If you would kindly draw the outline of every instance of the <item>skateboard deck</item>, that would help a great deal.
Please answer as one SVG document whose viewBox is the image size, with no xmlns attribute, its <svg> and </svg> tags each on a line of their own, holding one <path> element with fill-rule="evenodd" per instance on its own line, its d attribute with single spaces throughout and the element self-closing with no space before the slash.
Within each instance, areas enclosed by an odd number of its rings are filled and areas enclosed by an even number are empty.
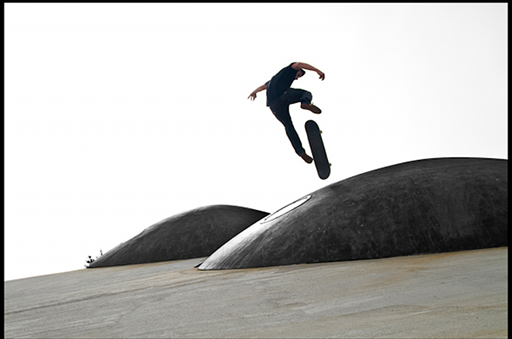
<svg viewBox="0 0 512 339">
<path fill-rule="evenodd" d="M 308 120 L 305 124 L 305 127 L 309 142 L 313 158 L 319 177 L 324 180 L 328 178 L 330 174 L 330 169 L 331 165 L 328 160 L 323 141 L 321 136 L 321 132 L 316 122 L 312 120 Z"/>
</svg>

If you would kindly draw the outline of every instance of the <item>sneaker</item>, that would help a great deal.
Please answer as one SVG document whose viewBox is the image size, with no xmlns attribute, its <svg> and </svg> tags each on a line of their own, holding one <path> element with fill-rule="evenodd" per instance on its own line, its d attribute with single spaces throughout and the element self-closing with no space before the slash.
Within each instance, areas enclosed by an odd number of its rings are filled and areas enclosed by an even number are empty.
<svg viewBox="0 0 512 339">
<path fill-rule="evenodd" d="M 310 110 L 312 112 L 316 114 L 320 114 L 322 112 L 321 109 L 316 106 L 312 104 L 306 104 L 302 103 L 301 106 L 302 109 Z"/>
<path fill-rule="evenodd" d="M 310 156 L 305 153 L 301 154 L 300 156 L 303 160 L 309 164 L 311 164 L 313 162 L 313 158 L 310 157 Z"/>
</svg>

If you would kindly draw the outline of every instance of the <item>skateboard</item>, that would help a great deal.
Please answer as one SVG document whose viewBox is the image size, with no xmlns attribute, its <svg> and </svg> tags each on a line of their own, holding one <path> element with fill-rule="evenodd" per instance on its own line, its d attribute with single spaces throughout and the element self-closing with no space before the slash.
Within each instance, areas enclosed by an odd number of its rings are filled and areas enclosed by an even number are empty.
<svg viewBox="0 0 512 339">
<path fill-rule="evenodd" d="M 331 165 L 328 160 L 323 141 L 321 136 L 321 132 L 316 122 L 312 120 L 308 120 L 305 124 L 305 127 L 314 161 L 319 177 L 324 180 L 328 178 L 330 174 L 330 169 Z"/>
</svg>

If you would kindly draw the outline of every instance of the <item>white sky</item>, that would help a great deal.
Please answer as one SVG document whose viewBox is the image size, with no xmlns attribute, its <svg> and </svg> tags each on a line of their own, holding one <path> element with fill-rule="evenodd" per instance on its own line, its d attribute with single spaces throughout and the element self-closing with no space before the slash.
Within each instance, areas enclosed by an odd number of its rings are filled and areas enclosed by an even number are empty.
<svg viewBox="0 0 512 339">
<path fill-rule="evenodd" d="M 163 219 L 194 208 L 217 204 L 228 204 L 272 212 L 297 199 L 330 184 L 367 171 L 407 161 L 438 157 L 483 157 L 508 159 L 507 138 L 508 4 L 247 4 L 129 4 L 63 4 L 7 3 L 5 8 L 5 178 L 5 280 L 83 269 L 87 255 L 98 256 Z M 320 125 L 332 170 L 329 180 L 319 180 L 314 165 L 308 165 L 294 153 L 283 128 L 265 105 L 265 91 L 253 102 L 246 99 L 252 91 L 294 60 L 309 63 L 327 74 L 324 82 L 312 71 L 291 86 L 313 92 L 313 102 L 324 111 L 318 116 L 291 105 L 292 117 L 307 153 L 311 154 L 304 129 L 305 120 L 314 119 Z"/>
</svg>

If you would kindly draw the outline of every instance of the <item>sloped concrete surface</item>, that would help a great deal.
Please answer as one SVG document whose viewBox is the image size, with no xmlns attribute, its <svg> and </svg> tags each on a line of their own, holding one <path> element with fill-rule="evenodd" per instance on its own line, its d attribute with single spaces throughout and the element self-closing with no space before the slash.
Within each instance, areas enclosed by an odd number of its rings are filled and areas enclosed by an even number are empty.
<svg viewBox="0 0 512 339">
<path fill-rule="evenodd" d="M 204 258 L 179 261 L 99 268 L 90 270 L 85 269 L 64 273 L 4 282 L 4 335 L 8 338 L 193 338 L 213 337 L 220 338 L 264 337 L 291 338 L 502 338 L 508 337 L 508 267 L 508 247 L 378 259 L 231 270 L 200 271 L 192 267 L 202 262 Z"/>
</svg>

